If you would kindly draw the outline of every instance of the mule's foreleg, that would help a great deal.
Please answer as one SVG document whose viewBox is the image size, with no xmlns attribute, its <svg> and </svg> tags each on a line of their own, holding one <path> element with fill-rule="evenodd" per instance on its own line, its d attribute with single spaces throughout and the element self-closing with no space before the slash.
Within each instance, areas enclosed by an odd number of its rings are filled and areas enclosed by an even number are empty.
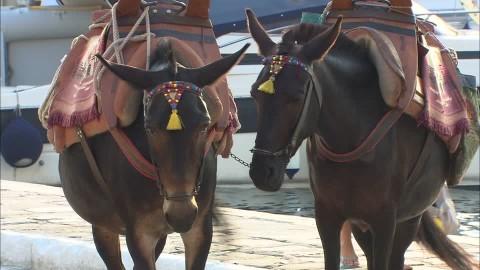
<svg viewBox="0 0 480 270">
<path fill-rule="evenodd" d="M 356 225 L 352 225 L 352 231 L 354 235 L 355 239 L 361 248 L 365 255 L 367 259 L 367 269 L 373 269 L 372 265 L 373 257 L 373 245 L 372 234 L 369 230 L 365 231 L 363 231 L 358 227 Z"/>
<path fill-rule="evenodd" d="M 155 250 L 155 261 L 159 259 L 158 258 L 162 252 L 166 243 L 167 236 L 165 234 L 165 236 L 159 239 L 156 245 Z"/>
<path fill-rule="evenodd" d="M 191 229 L 187 232 L 181 234 L 182 239 L 185 247 L 185 251 L 186 267 L 187 270 L 201 270 L 205 268 L 206 263 L 210 248 L 211 245 L 213 232 L 212 217 L 211 211 L 203 217 L 197 219 Z"/>
<path fill-rule="evenodd" d="M 396 212 L 391 208 L 385 208 L 385 210 L 380 212 L 376 212 L 367 222 L 370 226 L 373 238 L 373 262 L 372 269 L 368 270 L 388 270 L 389 262 L 391 254 L 394 238 L 396 223 Z"/>
<path fill-rule="evenodd" d="M 395 236 L 391 255 L 390 264 L 389 270 L 404 270 L 404 255 L 407 249 L 411 243 L 414 239 L 418 229 L 420 222 L 420 216 L 408 220 L 397 224 L 396 227 Z"/>
<path fill-rule="evenodd" d="M 340 231 L 345 219 L 339 215 L 334 211 L 325 207 L 320 203 L 316 201 L 315 208 L 315 218 L 317 227 L 322 243 L 324 253 L 325 263 L 325 269 L 330 270 L 338 270 L 340 262 Z"/>
<path fill-rule="evenodd" d="M 121 260 L 121 251 L 119 241 L 119 235 L 97 226 L 92 225 L 92 232 L 94 241 L 97 251 L 107 267 L 108 270 L 125 270 Z"/>
<path fill-rule="evenodd" d="M 158 237 L 140 232 L 139 230 L 132 229 L 128 229 L 126 235 L 126 240 L 128 248 L 134 264 L 134 270 L 155 270 L 155 249 L 158 242 Z"/>
</svg>

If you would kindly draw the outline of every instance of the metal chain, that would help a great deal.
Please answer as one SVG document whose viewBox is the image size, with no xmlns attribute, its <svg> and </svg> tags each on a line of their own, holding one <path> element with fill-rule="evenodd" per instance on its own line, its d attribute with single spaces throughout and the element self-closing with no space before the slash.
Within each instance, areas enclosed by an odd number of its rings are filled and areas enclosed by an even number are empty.
<svg viewBox="0 0 480 270">
<path fill-rule="evenodd" d="M 231 157 L 236 161 L 242 165 L 246 167 L 250 167 L 250 164 L 247 162 L 243 160 L 234 154 L 232 153 L 230 153 L 230 157 Z"/>
<path fill-rule="evenodd" d="M 232 153 L 230 153 L 230 157 L 231 157 L 236 161 L 242 165 L 249 168 L 250 166 L 251 165 L 247 162 L 243 160 L 234 154 Z M 217 146 L 214 144 L 212 144 L 212 149 L 213 147 L 214 152 L 217 152 Z"/>
</svg>

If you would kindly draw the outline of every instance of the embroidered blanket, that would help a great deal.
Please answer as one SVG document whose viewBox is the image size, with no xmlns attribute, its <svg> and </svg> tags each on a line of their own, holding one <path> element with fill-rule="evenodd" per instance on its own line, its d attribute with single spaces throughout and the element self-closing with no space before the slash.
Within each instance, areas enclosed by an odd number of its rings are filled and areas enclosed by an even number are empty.
<svg viewBox="0 0 480 270">
<path fill-rule="evenodd" d="M 198 55 L 195 63 L 189 60 L 194 68 L 213 62 L 221 57 L 215 38 L 210 20 L 206 18 L 189 17 L 182 15 L 169 14 L 165 11 L 171 9 L 162 4 L 154 7 L 146 7 L 140 14 L 116 18 L 115 6 L 110 10 L 100 10 L 92 13 L 93 22 L 88 32 L 75 39 L 68 54 L 58 69 L 53 80 L 49 95 L 38 112 L 41 123 L 47 130 L 48 139 L 54 146 L 57 152 L 61 152 L 67 147 L 79 141 L 74 128 L 81 126 L 87 138 L 102 133 L 112 128 L 129 126 L 136 118 L 143 94 L 133 89 L 128 83 L 117 78 L 111 72 L 106 71 L 94 56 L 98 53 L 111 56 L 129 65 L 142 68 L 148 67 L 149 52 L 155 50 L 159 37 L 175 37 L 187 45 Z M 219 133 L 225 130 L 231 134 L 240 127 L 233 97 L 224 76 L 215 86 L 206 87 L 206 95 L 209 99 L 209 110 L 211 109 L 212 124 Z M 114 32 L 119 34 L 114 38 Z"/>
<path fill-rule="evenodd" d="M 102 53 L 105 49 L 105 43 L 103 37 L 106 29 L 96 28 L 78 37 L 72 43 L 71 50 L 63 60 L 52 83 L 52 88 L 47 101 L 49 109 L 47 115 L 41 116 L 46 122 L 48 127 L 58 126 L 66 128 L 80 126 L 99 117 L 99 113 L 97 108 L 96 95 L 94 84 L 94 73 L 95 67 L 99 64 L 95 56 L 96 53 Z"/>
<path fill-rule="evenodd" d="M 435 132 L 445 143 L 451 154 L 457 150 L 461 138 L 469 129 L 469 125 L 465 101 L 462 95 L 462 85 L 456 71 L 456 64 L 449 49 L 445 48 L 435 36 L 433 26 L 427 22 L 419 20 L 407 14 L 393 16 L 387 9 L 382 11 L 375 7 L 363 6 L 360 8 L 356 7 L 351 10 L 333 11 L 327 7 L 324 14 L 305 13 L 302 17 L 302 22 L 311 23 L 330 23 L 342 14 L 344 18 L 343 30 L 348 32 L 350 28 L 369 26 L 385 34 L 393 43 L 400 57 L 405 78 L 407 93 L 414 89 L 422 93 L 420 98 L 421 103 L 417 104 L 415 95 L 413 101 L 411 95 L 402 95 L 398 102 L 399 107 L 408 104 L 406 112 L 417 120 L 422 125 Z M 394 100 L 384 99 L 389 106 L 395 105 Z M 371 24 L 372 18 L 375 18 L 375 24 Z M 387 97 L 390 90 L 384 91 Z M 417 78 L 417 69 L 421 78 Z M 417 52 L 417 36 L 419 49 Z M 381 75 L 385 73 L 382 67 Z M 395 93 L 391 93 L 394 98 Z"/>
<path fill-rule="evenodd" d="M 457 75 L 455 62 L 449 49 L 445 48 L 432 32 L 421 26 L 423 44 L 428 50 L 420 65 L 421 82 L 425 97 L 425 105 L 423 113 L 418 120 L 420 124 L 425 126 L 435 132 L 439 135 L 448 139 L 457 141 L 464 134 L 468 132 L 469 128 L 469 122 L 465 100 L 462 94 L 462 83 Z"/>
</svg>

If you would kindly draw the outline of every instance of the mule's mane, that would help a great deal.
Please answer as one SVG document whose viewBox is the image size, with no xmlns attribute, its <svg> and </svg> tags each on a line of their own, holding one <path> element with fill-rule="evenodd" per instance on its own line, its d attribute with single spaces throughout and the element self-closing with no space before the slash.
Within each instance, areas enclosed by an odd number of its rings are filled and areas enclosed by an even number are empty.
<svg viewBox="0 0 480 270">
<path fill-rule="evenodd" d="M 161 38 L 159 41 L 157 46 L 150 59 L 151 67 L 155 66 L 171 66 L 178 63 L 186 67 L 200 67 L 204 65 L 203 61 L 194 50 L 182 41 L 171 37 Z"/>
<path fill-rule="evenodd" d="M 166 38 L 161 38 L 158 42 L 156 48 L 153 52 L 150 59 L 150 70 L 160 71 L 161 70 L 170 71 L 173 76 L 176 72 L 176 54 L 172 48 L 170 40 Z"/>
<path fill-rule="evenodd" d="M 287 43 L 296 42 L 299 44 L 303 44 L 307 42 L 319 34 L 328 29 L 328 27 L 324 25 L 311 24 L 307 23 L 302 23 L 294 26 L 284 33 L 282 37 L 282 43 Z"/>
</svg>

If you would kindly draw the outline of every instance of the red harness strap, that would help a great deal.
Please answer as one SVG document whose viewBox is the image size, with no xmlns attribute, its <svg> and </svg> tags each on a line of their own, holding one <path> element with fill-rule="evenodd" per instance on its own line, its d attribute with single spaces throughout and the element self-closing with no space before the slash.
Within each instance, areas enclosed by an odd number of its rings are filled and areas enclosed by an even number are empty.
<svg viewBox="0 0 480 270">
<path fill-rule="evenodd" d="M 110 129 L 110 132 L 123 154 L 127 159 L 132 166 L 140 173 L 147 178 L 151 180 L 157 180 L 158 178 L 155 167 L 150 161 L 146 160 L 142 154 L 138 150 L 128 137 L 122 130 L 117 128 L 112 128 L 114 129 Z"/>
<path fill-rule="evenodd" d="M 123 154 L 127 159 L 132 166 L 141 174 L 147 178 L 151 180 L 157 180 L 158 178 L 156 170 L 154 165 L 149 161 L 140 153 L 136 147 L 128 137 L 122 130 L 117 128 L 114 128 L 109 130 L 112 136 Z M 211 146 L 206 145 L 208 148 Z M 204 151 L 208 152 L 208 149 Z M 209 133 L 209 137 L 211 136 Z"/>
<path fill-rule="evenodd" d="M 376 145 L 380 142 L 391 128 L 397 121 L 402 115 L 404 110 L 397 108 L 395 108 L 386 113 L 382 119 L 378 122 L 376 126 L 360 145 L 352 151 L 345 153 L 336 153 L 330 150 L 322 137 L 318 137 L 319 140 L 317 145 L 318 145 L 319 154 L 324 157 L 332 161 L 339 162 L 349 162 L 354 161 L 361 158 L 365 154 L 375 149 Z"/>
</svg>

